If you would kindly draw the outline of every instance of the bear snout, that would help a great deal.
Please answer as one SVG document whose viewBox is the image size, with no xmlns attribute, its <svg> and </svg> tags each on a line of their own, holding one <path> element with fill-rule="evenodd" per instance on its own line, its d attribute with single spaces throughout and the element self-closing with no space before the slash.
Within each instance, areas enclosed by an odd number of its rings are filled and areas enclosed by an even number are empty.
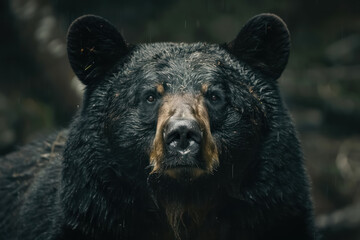
<svg viewBox="0 0 360 240">
<path fill-rule="evenodd" d="M 177 94 L 173 95 L 169 94 L 164 97 L 163 102 L 159 110 L 156 133 L 152 149 L 150 153 L 150 164 L 153 168 L 152 173 L 159 172 L 163 172 L 167 173 L 169 169 L 182 168 L 192 168 L 203 173 L 211 173 L 218 164 L 218 155 L 216 146 L 210 130 L 210 125 L 207 111 L 202 96 L 187 94 Z"/>
<path fill-rule="evenodd" d="M 172 152 L 176 152 L 182 155 L 190 154 L 190 152 L 195 153 L 199 151 L 202 138 L 202 133 L 198 124 L 195 120 L 191 119 L 186 119 L 170 118 L 165 128 L 164 133 L 164 138 L 165 144 L 167 151 Z"/>
</svg>

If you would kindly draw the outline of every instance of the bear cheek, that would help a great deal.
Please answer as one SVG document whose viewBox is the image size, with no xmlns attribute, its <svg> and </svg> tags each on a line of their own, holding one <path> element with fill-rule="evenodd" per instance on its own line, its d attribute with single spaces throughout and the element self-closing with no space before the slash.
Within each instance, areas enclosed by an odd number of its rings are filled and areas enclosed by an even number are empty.
<svg viewBox="0 0 360 240">
<path fill-rule="evenodd" d="M 157 126 L 156 133 L 153 144 L 152 149 L 150 153 L 150 165 L 154 169 L 149 173 L 152 174 L 159 172 L 161 169 L 161 162 L 163 161 L 164 155 L 163 134 L 160 133 L 163 132 L 164 120 L 162 121 L 159 119 Z"/>
<path fill-rule="evenodd" d="M 202 96 L 198 98 L 198 103 L 196 106 L 195 117 L 197 120 L 202 130 L 203 134 L 202 150 L 203 158 L 206 164 L 207 172 L 212 173 L 217 166 L 218 168 L 219 163 L 218 152 L 214 139 L 211 133 L 209 117 L 204 101 L 203 97 Z"/>
</svg>

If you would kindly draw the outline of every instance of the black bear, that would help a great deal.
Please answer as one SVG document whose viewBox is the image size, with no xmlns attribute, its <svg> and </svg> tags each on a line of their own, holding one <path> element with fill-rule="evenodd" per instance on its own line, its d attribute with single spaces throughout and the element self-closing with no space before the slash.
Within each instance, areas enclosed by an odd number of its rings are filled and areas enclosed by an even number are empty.
<svg viewBox="0 0 360 240">
<path fill-rule="evenodd" d="M 223 44 L 193 43 L 159 43 L 132 45 L 127 43 L 112 24 L 100 17 L 89 15 L 76 19 L 70 27 L 68 34 L 68 54 L 70 63 L 79 80 L 86 85 L 82 107 L 70 128 L 41 141 L 36 142 L 2 159 L 0 176 L 1 186 L 0 239 L 43 239 L 47 240 L 116 239 L 182 240 L 243 239 L 253 240 L 266 239 L 316 239 L 308 179 L 304 166 L 302 153 L 293 124 L 279 93 L 277 81 L 287 64 L 290 46 L 289 32 L 284 22 L 274 14 L 260 14 L 249 20 L 232 42 Z"/>
</svg>

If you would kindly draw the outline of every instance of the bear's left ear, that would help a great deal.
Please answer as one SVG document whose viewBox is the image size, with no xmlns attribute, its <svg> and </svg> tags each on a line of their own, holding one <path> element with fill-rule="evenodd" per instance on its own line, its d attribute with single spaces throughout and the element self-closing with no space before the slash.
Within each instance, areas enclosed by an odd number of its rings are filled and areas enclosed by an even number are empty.
<svg viewBox="0 0 360 240">
<path fill-rule="evenodd" d="M 75 73 L 82 83 L 86 85 L 93 83 L 100 77 L 118 60 L 129 52 L 128 47 L 123 38 L 116 28 L 108 21 L 100 17 L 92 15 L 85 15 L 75 20 L 69 28 L 67 39 L 67 47 L 69 62 Z"/>
<path fill-rule="evenodd" d="M 288 61 L 290 46 L 290 35 L 286 24 L 277 16 L 273 14 L 260 14 L 250 19 L 241 30 L 235 39 L 226 45 L 228 51 L 254 68 L 255 68 L 275 79 L 279 78 L 285 67 Z"/>
</svg>

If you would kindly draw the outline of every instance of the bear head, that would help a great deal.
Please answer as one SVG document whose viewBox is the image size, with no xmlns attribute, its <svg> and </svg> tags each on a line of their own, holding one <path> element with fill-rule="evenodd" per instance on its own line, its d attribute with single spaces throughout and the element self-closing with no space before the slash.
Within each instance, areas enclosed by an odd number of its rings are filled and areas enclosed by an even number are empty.
<svg viewBox="0 0 360 240">
<path fill-rule="evenodd" d="M 127 43 L 113 25 L 101 17 L 89 15 L 77 19 L 71 26 L 68 33 L 68 52 L 70 63 L 79 80 L 86 86 L 83 105 L 69 138 L 72 143 L 65 151 L 65 164 L 68 168 L 77 169 L 81 165 L 87 165 L 85 169 L 75 174 L 83 176 L 85 186 L 86 182 L 90 182 L 102 189 L 106 189 L 104 194 L 115 195 L 120 182 L 128 184 L 127 195 L 132 195 L 132 188 L 148 189 L 155 203 L 166 210 L 169 221 L 174 228 L 179 224 L 176 220 L 186 209 L 199 209 L 199 205 L 211 207 L 218 197 L 218 192 L 224 191 L 233 196 L 250 177 L 260 160 L 259 153 L 273 123 L 272 117 L 281 103 L 277 88 L 277 80 L 287 64 L 290 46 L 289 32 L 281 19 L 271 14 L 261 14 L 248 21 L 233 41 L 223 44 L 193 43 L 154 43 L 133 45 Z M 71 159 L 73 155 L 82 156 L 78 159 Z"/>
</svg>

